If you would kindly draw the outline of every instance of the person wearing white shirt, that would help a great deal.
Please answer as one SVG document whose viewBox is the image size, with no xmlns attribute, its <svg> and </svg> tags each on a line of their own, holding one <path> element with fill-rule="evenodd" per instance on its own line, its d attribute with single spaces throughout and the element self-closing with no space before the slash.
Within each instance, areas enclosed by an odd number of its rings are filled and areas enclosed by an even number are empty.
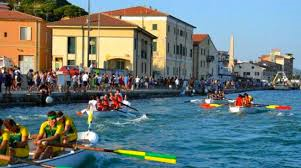
<svg viewBox="0 0 301 168">
<path fill-rule="evenodd" d="M 82 77 L 83 84 L 84 88 L 84 92 L 86 92 L 88 83 L 89 77 L 88 73 L 85 73 Z"/>
</svg>

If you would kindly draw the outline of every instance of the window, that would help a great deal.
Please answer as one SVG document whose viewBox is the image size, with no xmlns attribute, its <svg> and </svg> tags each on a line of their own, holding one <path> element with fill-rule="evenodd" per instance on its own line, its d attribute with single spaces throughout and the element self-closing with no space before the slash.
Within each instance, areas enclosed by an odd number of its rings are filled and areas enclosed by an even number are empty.
<svg viewBox="0 0 301 168">
<path fill-rule="evenodd" d="M 21 27 L 20 30 L 20 40 L 31 40 L 31 28 L 29 27 Z"/>
<path fill-rule="evenodd" d="M 170 44 L 168 42 L 167 47 L 167 53 L 169 53 L 170 49 Z"/>
<path fill-rule="evenodd" d="M 259 72 L 255 72 L 255 76 L 259 76 L 261 74 Z"/>
<path fill-rule="evenodd" d="M 193 53 L 191 48 L 190 51 L 190 57 L 192 57 L 192 53 Z"/>
<path fill-rule="evenodd" d="M 250 74 L 250 72 L 243 72 L 244 77 L 245 76 L 249 76 Z"/>
<path fill-rule="evenodd" d="M 174 54 L 176 54 L 176 45 L 174 45 Z"/>
<path fill-rule="evenodd" d="M 169 69 L 168 65 L 166 69 L 167 71 L 167 75 L 169 75 Z"/>
<path fill-rule="evenodd" d="M 176 48 L 176 54 L 179 54 L 179 45 L 177 45 Z"/>
<path fill-rule="evenodd" d="M 181 56 L 183 52 L 182 45 L 183 44 L 180 44 L 180 54 Z"/>
<path fill-rule="evenodd" d="M 137 49 L 138 41 L 136 37 L 134 40 L 134 49 Z"/>
<path fill-rule="evenodd" d="M 4 37 L 7 37 L 7 32 L 4 32 Z"/>
<path fill-rule="evenodd" d="M 68 37 L 68 54 L 75 54 L 76 47 L 75 38 L 76 37 Z"/>
<path fill-rule="evenodd" d="M 180 30 L 180 36 L 183 36 L 183 32 L 184 31 Z"/>
<path fill-rule="evenodd" d="M 158 29 L 158 25 L 156 24 L 152 24 L 152 30 L 157 30 Z"/>
<path fill-rule="evenodd" d="M 96 54 L 96 37 L 90 37 L 89 42 L 89 54 Z"/>
<path fill-rule="evenodd" d="M 168 32 L 170 32 L 170 25 L 168 25 L 168 26 L 167 29 L 168 27 Z"/>
<path fill-rule="evenodd" d="M 157 50 L 157 42 L 155 40 L 153 43 L 153 52 L 156 52 Z"/>
<path fill-rule="evenodd" d="M 141 66 L 141 72 L 144 73 L 144 63 L 142 61 Z"/>
<path fill-rule="evenodd" d="M 67 63 L 69 65 L 75 65 L 75 60 L 68 60 Z"/>
</svg>

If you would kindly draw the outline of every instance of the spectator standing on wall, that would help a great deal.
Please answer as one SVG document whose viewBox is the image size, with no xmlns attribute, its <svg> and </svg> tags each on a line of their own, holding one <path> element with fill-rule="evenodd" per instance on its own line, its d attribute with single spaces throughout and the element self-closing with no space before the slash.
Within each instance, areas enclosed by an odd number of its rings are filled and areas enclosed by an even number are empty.
<svg viewBox="0 0 301 168">
<path fill-rule="evenodd" d="M 2 85 L 4 76 L 3 78 L 3 75 L 2 70 L 0 70 L 0 95 L 2 91 Z"/>
<path fill-rule="evenodd" d="M 139 88 L 140 79 L 138 75 L 137 75 L 135 79 L 136 90 L 137 89 Z"/>
<path fill-rule="evenodd" d="M 82 79 L 84 91 L 85 93 L 87 90 L 89 80 L 89 76 L 87 72 L 84 74 L 83 73 Z"/>
<path fill-rule="evenodd" d="M 4 77 L 5 89 L 5 93 L 6 95 L 8 91 L 8 94 L 11 94 L 11 87 L 13 82 L 13 78 L 10 70 L 8 71 L 6 71 Z"/>
<path fill-rule="evenodd" d="M 33 71 L 34 70 L 30 69 L 27 74 L 26 76 L 27 80 L 28 88 L 28 92 L 31 93 L 32 91 L 32 90 L 34 83 L 33 78 L 34 74 L 33 76 Z"/>
</svg>

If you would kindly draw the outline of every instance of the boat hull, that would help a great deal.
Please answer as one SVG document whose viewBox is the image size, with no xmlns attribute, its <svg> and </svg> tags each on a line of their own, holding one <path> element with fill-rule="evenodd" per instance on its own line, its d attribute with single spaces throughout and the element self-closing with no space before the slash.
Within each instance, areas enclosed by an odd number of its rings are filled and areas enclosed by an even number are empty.
<svg viewBox="0 0 301 168">
<path fill-rule="evenodd" d="M 35 162 L 38 163 L 45 164 L 57 167 L 59 166 L 64 167 L 79 167 L 87 158 L 88 157 L 93 155 L 93 152 L 85 150 L 80 149 L 76 150 L 65 148 L 65 150 L 61 155 L 54 157 L 50 159 L 46 159 L 37 161 Z M 91 131 L 88 131 L 84 132 L 79 132 L 78 135 L 78 142 L 86 145 L 91 146 L 96 143 L 98 142 L 99 138 L 97 134 L 95 132 Z M 17 168 L 21 167 L 30 168 L 34 168 L 39 167 L 41 166 L 36 166 L 32 164 L 22 163 L 23 164 L 8 165 L 7 167 Z M 29 144 L 29 145 L 32 152 L 34 147 L 31 140 Z M 88 144 L 86 143 L 89 142 Z"/>
<path fill-rule="evenodd" d="M 267 111 L 267 109 L 263 109 L 262 107 L 243 107 L 233 106 L 229 106 L 229 112 L 232 113 L 257 113 Z"/>
<path fill-rule="evenodd" d="M 77 167 L 83 163 L 87 157 L 92 156 L 93 154 L 92 152 L 84 150 L 78 150 L 76 151 L 71 151 L 63 155 L 58 156 L 51 159 L 48 159 L 37 162 L 38 163 L 40 163 L 58 167 L 59 166 L 73 167 Z M 25 168 L 37 168 L 41 166 L 37 166 L 24 163 L 25 164 L 10 165 L 7 167 L 18 168 L 20 167 Z"/>
</svg>

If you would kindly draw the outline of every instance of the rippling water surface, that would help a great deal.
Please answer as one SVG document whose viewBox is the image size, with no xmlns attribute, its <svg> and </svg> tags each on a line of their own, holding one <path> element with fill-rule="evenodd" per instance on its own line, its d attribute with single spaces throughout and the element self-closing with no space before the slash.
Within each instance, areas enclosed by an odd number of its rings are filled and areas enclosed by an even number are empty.
<svg viewBox="0 0 301 168">
<path fill-rule="evenodd" d="M 210 167 L 301 167 L 301 110 L 300 102 L 301 96 L 300 91 L 257 91 L 251 93 L 255 99 L 255 103 L 292 105 L 293 110 L 289 111 L 268 110 L 250 114 L 251 113 L 235 114 L 229 113 L 227 107 L 222 107 L 211 110 L 205 110 L 198 107 L 198 104 L 183 102 L 192 99 L 202 98 L 200 97 L 186 97 L 164 98 L 132 101 L 132 106 L 138 108 L 141 114 L 138 117 L 114 116 L 104 118 L 100 116 L 96 117 L 94 125 L 94 129 L 99 135 L 102 138 L 98 145 L 101 147 L 112 148 L 134 149 L 138 150 L 158 152 L 177 155 L 177 165 L 169 165 L 135 159 L 114 154 L 102 153 L 96 153 L 96 159 L 91 167 Z M 47 107 L 31 107 L 1 108 L 0 118 L 5 118 L 10 117 L 29 127 L 31 133 L 37 133 L 41 122 L 46 119 L 45 113 L 50 110 L 62 110 L 74 119 L 79 131 L 85 131 L 87 127 L 86 122 L 86 117 L 79 118 L 74 113 L 84 108 L 87 104 L 66 104 Z M 231 94 L 226 96 L 233 99 L 237 94 Z"/>
</svg>

